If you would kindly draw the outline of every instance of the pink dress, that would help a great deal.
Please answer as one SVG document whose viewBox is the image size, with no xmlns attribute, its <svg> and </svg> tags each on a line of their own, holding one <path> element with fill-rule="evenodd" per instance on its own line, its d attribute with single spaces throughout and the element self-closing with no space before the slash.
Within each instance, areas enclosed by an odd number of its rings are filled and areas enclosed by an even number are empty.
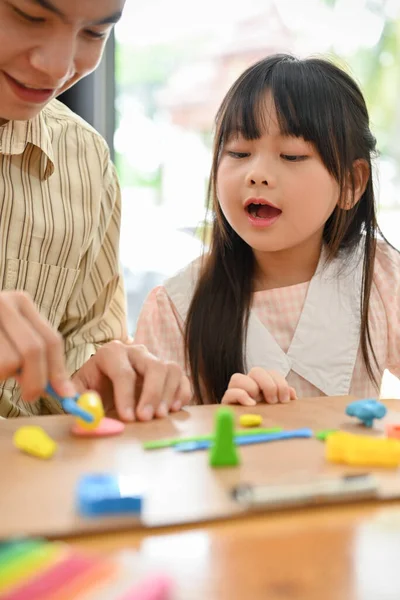
<svg viewBox="0 0 400 600">
<path fill-rule="evenodd" d="M 379 366 L 378 378 L 382 379 L 383 371 L 387 369 L 396 376 L 400 376 L 400 254 L 385 243 L 379 241 L 375 261 L 373 286 L 371 291 L 369 316 L 371 337 Z M 135 342 L 145 345 L 149 350 L 161 359 L 175 361 L 185 369 L 182 331 L 183 323 L 164 286 L 160 286 L 151 291 L 145 302 L 138 320 L 135 336 Z M 252 307 L 259 320 L 268 330 L 282 350 L 287 353 L 294 335 L 302 313 L 310 281 L 292 286 L 256 292 L 254 293 Z M 361 397 L 376 395 L 379 391 L 373 385 L 369 378 L 362 358 L 361 349 L 358 348 L 350 385 L 349 394 Z M 285 379 L 296 389 L 298 397 L 323 396 L 324 392 L 294 371 L 290 371 Z"/>
</svg>

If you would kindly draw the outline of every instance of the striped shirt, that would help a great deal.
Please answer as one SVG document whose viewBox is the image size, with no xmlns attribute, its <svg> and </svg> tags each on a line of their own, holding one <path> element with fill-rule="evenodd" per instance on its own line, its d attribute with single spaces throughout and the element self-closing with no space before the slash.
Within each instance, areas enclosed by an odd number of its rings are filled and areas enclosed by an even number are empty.
<svg viewBox="0 0 400 600">
<path fill-rule="evenodd" d="M 83 365 L 99 346 L 113 339 L 123 339 L 126 334 L 126 317 L 124 289 L 119 266 L 119 237 L 121 204 L 120 191 L 114 167 L 110 160 L 108 147 L 100 135 L 85 122 L 55 99 L 35 118 L 29 121 L 11 121 L 0 127 L 0 276 L 1 290 L 24 290 L 32 297 L 40 312 L 63 336 L 68 371 L 71 375 Z M 26 403 L 21 399 L 19 389 L 14 380 L 8 380 L 0 386 L 0 415 L 7 417 L 62 412 L 58 404 L 43 398 L 35 403 Z"/>
</svg>

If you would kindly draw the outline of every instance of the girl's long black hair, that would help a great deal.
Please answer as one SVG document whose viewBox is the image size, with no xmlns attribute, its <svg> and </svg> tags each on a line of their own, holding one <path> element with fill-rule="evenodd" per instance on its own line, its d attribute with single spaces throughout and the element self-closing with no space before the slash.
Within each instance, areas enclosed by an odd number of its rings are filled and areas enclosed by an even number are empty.
<svg viewBox="0 0 400 600">
<path fill-rule="evenodd" d="M 252 295 L 254 260 L 252 248 L 236 234 L 223 215 L 217 197 L 217 172 L 222 149 L 231 135 L 238 131 L 247 139 L 260 139 L 264 129 L 263 108 L 267 91 L 272 94 L 282 134 L 300 137 L 313 143 L 329 173 L 337 180 L 342 195 L 350 179 L 354 191 L 353 162 L 362 158 L 369 166 L 370 176 L 362 198 L 349 210 L 343 210 L 338 204 L 325 226 L 323 235 L 328 251 L 328 260 L 334 258 L 341 249 L 351 254 L 364 239 L 363 275 L 361 301 L 361 350 L 369 376 L 377 384 L 373 366 L 376 362 L 369 331 L 368 318 L 377 234 L 381 233 L 377 221 L 372 176 L 371 160 L 377 143 L 370 130 L 368 112 L 362 93 L 353 79 L 333 63 L 319 58 L 298 59 L 290 55 L 274 55 L 260 61 L 246 70 L 233 85 L 225 97 L 217 114 L 212 167 L 209 188 L 209 199 L 213 209 L 213 221 L 209 251 L 203 258 L 201 272 L 189 310 L 185 328 L 186 358 L 192 377 L 196 399 L 200 403 L 219 403 L 234 372 L 246 372 L 245 355 L 245 342 Z"/>
</svg>

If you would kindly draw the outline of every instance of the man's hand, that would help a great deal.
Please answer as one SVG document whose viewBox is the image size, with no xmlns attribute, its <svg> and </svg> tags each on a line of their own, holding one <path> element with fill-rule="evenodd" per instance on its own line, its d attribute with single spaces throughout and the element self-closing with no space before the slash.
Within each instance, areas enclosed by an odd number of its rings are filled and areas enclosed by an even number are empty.
<svg viewBox="0 0 400 600">
<path fill-rule="evenodd" d="M 72 379 L 79 393 L 89 389 L 97 391 L 102 398 L 105 410 L 108 415 L 115 408 L 119 417 L 124 420 L 129 421 L 136 419 L 146 421 L 150 420 L 154 417 L 164 417 L 171 411 L 178 411 L 183 406 L 189 403 L 191 396 L 190 382 L 176 363 L 160 361 L 143 346 L 126 344 L 114 340 L 100 348 L 75 374 Z"/>
<path fill-rule="evenodd" d="M 228 388 L 223 397 L 221 403 L 224 404 L 240 404 L 246 406 L 253 406 L 262 401 L 270 404 L 281 403 L 287 403 L 297 398 L 294 388 L 290 387 L 286 380 L 282 375 L 275 371 L 268 371 L 260 367 L 252 368 L 248 375 L 236 373 L 231 377 Z"/>
<path fill-rule="evenodd" d="M 15 376 L 21 388 L 22 397 L 26 401 L 35 401 L 42 395 L 46 385 L 49 381 L 57 393 L 62 396 L 75 396 L 76 390 L 67 376 L 65 364 L 63 340 L 60 334 L 41 316 L 29 295 L 22 291 L 0 291 L 0 381 L 5 380 Z M 16 376 L 17 371 L 20 375 Z"/>
</svg>

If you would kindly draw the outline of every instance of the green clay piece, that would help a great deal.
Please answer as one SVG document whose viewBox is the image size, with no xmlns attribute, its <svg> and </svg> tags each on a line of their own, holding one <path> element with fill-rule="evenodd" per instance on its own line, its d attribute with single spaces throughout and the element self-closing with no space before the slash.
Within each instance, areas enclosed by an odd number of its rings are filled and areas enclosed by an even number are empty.
<svg viewBox="0 0 400 600">
<path fill-rule="evenodd" d="M 215 430 L 214 442 L 209 451 L 209 464 L 213 467 L 223 467 L 236 466 L 240 464 L 239 455 L 234 440 L 234 424 L 235 420 L 233 411 L 227 407 L 220 407 L 216 413 Z"/>
<path fill-rule="evenodd" d="M 337 431 L 339 430 L 335 429 L 326 429 L 318 432 L 315 435 L 316 438 L 321 441 L 325 441 L 328 435 Z"/>
<path fill-rule="evenodd" d="M 144 442 L 142 445 L 143 449 L 149 450 L 156 449 L 161 449 L 174 446 L 181 443 L 188 442 L 210 441 L 214 439 L 214 434 L 206 434 L 204 435 L 200 435 L 188 437 L 174 438 L 169 438 Z M 261 428 L 241 429 L 234 432 L 234 437 L 243 436 L 248 436 L 262 434 L 277 433 L 283 431 L 282 427 L 272 427 L 270 428 Z"/>
</svg>

